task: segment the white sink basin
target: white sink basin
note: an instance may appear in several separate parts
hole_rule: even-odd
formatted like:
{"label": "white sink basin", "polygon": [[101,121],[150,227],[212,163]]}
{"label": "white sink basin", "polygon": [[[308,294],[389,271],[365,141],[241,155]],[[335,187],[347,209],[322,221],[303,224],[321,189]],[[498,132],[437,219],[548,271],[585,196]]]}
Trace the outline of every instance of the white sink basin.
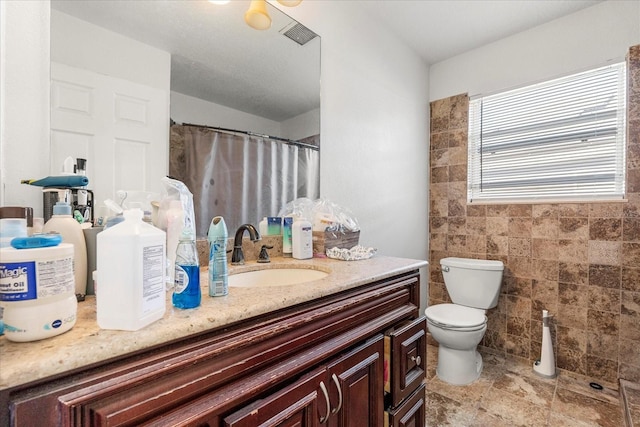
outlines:
{"label": "white sink basin", "polygon": [[327,272],[317,270],[301,268],[273,268],[243,272],[232,274],[228,276],[228,285],[231,287],[253,287],[258,286],[262,287],[294,285],[321,279],[327,276]]}

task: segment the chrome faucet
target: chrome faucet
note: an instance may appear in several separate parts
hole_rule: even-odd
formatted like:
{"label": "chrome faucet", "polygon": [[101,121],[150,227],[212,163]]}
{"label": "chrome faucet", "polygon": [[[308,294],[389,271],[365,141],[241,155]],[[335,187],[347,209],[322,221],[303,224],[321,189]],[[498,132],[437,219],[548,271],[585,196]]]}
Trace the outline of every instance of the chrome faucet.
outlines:
{"label": "chrome faucet", "polygon": [[231,263],[233,265],[244,265],[244,256],[242,248],[242,241],[245,230],[249,232],[249,236],[251,241],[256,241],[261,239],[260,234],[252,224],[242,224],[237,230],[235,234],[234,242],[234,246],[232,254]]}

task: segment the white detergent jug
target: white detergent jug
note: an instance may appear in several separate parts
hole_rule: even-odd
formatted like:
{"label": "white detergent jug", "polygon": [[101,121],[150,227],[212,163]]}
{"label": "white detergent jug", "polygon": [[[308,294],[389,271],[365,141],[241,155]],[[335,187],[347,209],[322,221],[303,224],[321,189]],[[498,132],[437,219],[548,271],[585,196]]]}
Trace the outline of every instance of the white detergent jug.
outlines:
{"label": "white detergent jug", "polygon": [[165,263],[166,233],[142,220],[143,212],[139,209],[124,210],[124,221],[103,231],[97,235],[97,286],[96,291],[97,321],[100,328],[134,331],[142,328],[163,317],[166,309],[165,274]]}

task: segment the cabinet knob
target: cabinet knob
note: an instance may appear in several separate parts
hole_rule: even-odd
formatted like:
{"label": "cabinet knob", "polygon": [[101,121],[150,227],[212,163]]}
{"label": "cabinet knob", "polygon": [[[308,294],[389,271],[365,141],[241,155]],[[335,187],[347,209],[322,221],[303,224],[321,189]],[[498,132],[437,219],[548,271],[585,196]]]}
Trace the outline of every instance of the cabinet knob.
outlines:
{"label": "cabinet knob", "polygon": [[415,361],[416,365],[418,365],[418,367],[421,363],[421,357],[419,356],[412,356],[411,359],[411,361]]}

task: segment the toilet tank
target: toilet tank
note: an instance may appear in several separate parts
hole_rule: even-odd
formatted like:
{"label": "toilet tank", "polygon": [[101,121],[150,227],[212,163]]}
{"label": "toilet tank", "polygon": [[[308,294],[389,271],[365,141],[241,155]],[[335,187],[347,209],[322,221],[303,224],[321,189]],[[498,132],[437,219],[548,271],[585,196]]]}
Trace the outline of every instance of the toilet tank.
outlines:
{"label": "toilet tank", "polygon": [[501,287],[504,264],[500,261],[448,257],[440,260],[444,281],[449,295],[453,303],[475,308],[488,309],[496,307]]}

